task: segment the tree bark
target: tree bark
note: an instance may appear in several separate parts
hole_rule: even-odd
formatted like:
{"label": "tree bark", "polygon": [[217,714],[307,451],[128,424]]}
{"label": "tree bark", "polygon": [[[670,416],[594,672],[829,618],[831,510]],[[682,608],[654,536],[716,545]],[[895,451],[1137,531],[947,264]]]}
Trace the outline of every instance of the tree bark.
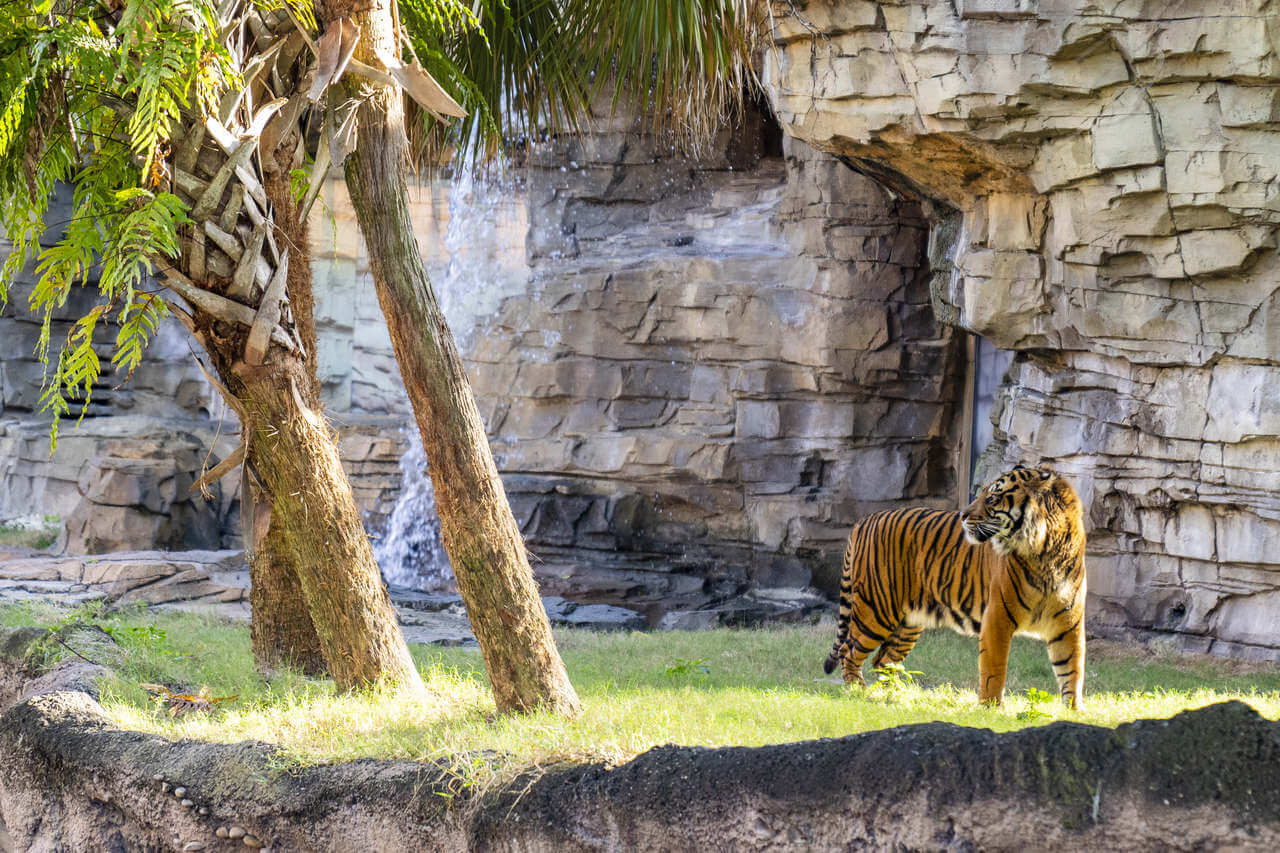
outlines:
{"label": "tree bark", "polygon": [[[251,624],[252,649],[256,668],[266,673],[287,666],[294,666],[309,675],[318,676],[326,672],[324,652],[310,614],[297,571],[297,560],[275,518],[268,495],[257,488],[248,475],[242,479],[241,511],[251,516],[266,514],[265,525],[256,517],[245,518],[249,547]],[[307,228],[289,188],[287,176],[296,135],[296,131],[284,134],[273,151],[259,151],[265,172],[264,190],[273,210],[278,235],[290,246],[292,261],[288,270],[287,291],[297,333],[305,348],[303,387],[299,393],[311,408],[320,408],[320,393],[316,362],[317,340],[314,321],[311,259]],[[265,466],[256,444],[251,442],[247,463],[251,471]],[[254,495],[244,495],[245,489],[255,489]]]}
{"label": "tree bark", "polygon": [[[251,638],[255,666],[261,672],[270,673],[286,666],[296,667],[308,675],[319,676],[326,672],[324,656],[294,565],[293,553],[285,539],[278,523],[270,522],[260,541],[255,541],[249,553],[250,576]],[[260,495],[259,512],[271,511],[265,495]],[[245,480],[242,488],[255,488]],[[258,459],[249,462],[257,468]]]}
{"label": "tree bark", "polygon": [[[304,603],[322,657],[338,685],[348,689],[385,681],[421,689],[421,680],[402,636],[338,454],[334,433],[320,413],[305,227],[287,193],[288,172],[271,159],[282,149],[294,157],[298,114],[285,106],[277,127],[254,120],[250,106],[266,111],[273,95],[296,96],[311,56],[287,41],[270,56],[274,67],[255,77],[253,97],[227,100],[230,116],[189,116],[173,141],[173,188],[188,206],[193,221],[182,229],[181,269],[164,271],[164,283],[191,307],[182,315],[208,354],[225,396],[240,416],[248,467],[271,506],[270,529],[258,568],[270,567],[271,575],[258,594],[258,638],[270,654],[293,654],[312,647],[298,611]],[[243,14],[256,17],[242,39],[230,43],[243,68],[259,37],[274,43],[293,31],[283,11],[261,13],[250,5]],[[266,153],[256,147],[267,134],[278,142]],[[273,93],[268,87],[282,82],[286,92]],[[270,199],[265,185],[274,179]],[[278,618],[289,627],[269,624]]]}
{"label": "tree bark", "polygon": [[[333,432],[320,414],[305,404],[295,389],[305,378],[305,367],[284,357],[259,367],[236,361],[221,372],[228,387],[244,409],[249,442],[258,447],[254,469],[271,497],[273,535],[279,535],[284,551],[291,556],[299,588],[330,674],[341,687],[352,688],[385,681],[421,688],[421,681],[403,638],[339,458]],[[275,611],[288,611],[284,604]]]}
{"label": "tree bark", "polygon": [[[398,90],[357,80],[349,73],[343,80],[358,102],[356,147],[344,167],[348,188],[368,251],[378,296],[426,452],[446,549],[489,676],[499,712],[527,712],[542,708],[571,716],[579,711],[579,702],[557,650],[518,527],[511,512],[459,354],[424,269],[410,220],[404,175],[407,153],[402,96]],[[348,0],[331,0],[316,9],[323,24],[349,15],[362,30],[355,56],[367,64],[384,68],[377,51],[398,55],[389,0],[353,4]]]}

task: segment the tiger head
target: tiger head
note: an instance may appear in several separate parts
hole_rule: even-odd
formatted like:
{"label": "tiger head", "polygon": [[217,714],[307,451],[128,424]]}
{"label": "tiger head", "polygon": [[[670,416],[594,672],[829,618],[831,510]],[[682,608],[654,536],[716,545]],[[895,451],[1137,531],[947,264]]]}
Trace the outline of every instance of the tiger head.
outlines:
{"label": "tiger head", "polygon": [[966,539],[974,545],[990,541],[994,550],[1000,554],[1014,552],[1028,556],[1043,553],[1052,541],[1082,534],[1082,509],[1078,496],[1068,482],[1046,467],[1027,468],[1020,465],[998,477],[982,489],[971,504],[961,514]]}

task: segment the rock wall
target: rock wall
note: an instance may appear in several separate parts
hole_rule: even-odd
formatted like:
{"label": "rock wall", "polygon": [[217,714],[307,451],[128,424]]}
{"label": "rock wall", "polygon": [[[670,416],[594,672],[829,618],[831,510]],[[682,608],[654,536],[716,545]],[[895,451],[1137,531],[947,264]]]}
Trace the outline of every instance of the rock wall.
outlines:
{"label": "rock wall", "polygon": [[[918,204],[898,200],[873,181],[797,142],[783,147],[780,129],[760,111],[749,111],[741,126],[726,130],[706,158],[690,160],[619,123],[539,148],[498,182],[423,182],[413,192],[415,226],[439,295],[463,350],[515,511],[527,537],[545,594],[644,610],[654,623],[691,626],[809,612],[819,601],[799,592],[814,582],[833,590],[839,553],[850,524],[869,511],[906,502],[948,505],[955,491],[956,404],[962,369],[957,336],[932,318],[925,256],[927,225]],[[69,522],[68,553],[144,548],[234,547],[238,540],[235,482],[223,480],[210,503],[186,492],[211,448],[210,465],[234,448],[238,429],[230,413],[218,411],[179,331],[165,330],[153,351],[161,379],[194,376],[191,406],[144,376],[132,392],[153,402],[145,420],[120,418],[124,407],[107,397],[76,430],[65,430],[57,456],[46,457],[45,423],[27,407],[6,413],[0,519],[36,506]],[[399,487],[407,408],[356,227],[341,183],[328,184],[313,218],[320,368],[347,466],[371,530],[381,536]]]}
{"label": "rock wall", "polygon": [[1275,234],[1280,221],[1280,67],[1274,7],[1267,0],[1104,2],[1085,0],[852,0],[774,4],[774,47],[767,55],[767,87],[785,132],[848,161],[925,206],[932,224],[933,296],[940,317],[1018,352],[993,415],[996,439],[983,458],[987,475],[1015,461],[1050,462],[1074,480],[1088,506],[1090,594],[1094,628],[1171,633],[1182,646],[1280,659],[1280,336],[1280,267]]}
{"label": "rock wall", "polygon": [[[239,422],[205,378],[195,359],[200,349],[176,321],[165,321],[144,352],[142,361],[124,383],[110,364],[115,334],[109,326],[101,328],[94,345],[104,371],[82,419],[62,423],[56,452],[51,452],[48,416],[40,412],[41,387],[46,371],[35,354],[42,319],[27,310],[34,280],[31,268],[21,271],[10,285],[6,309],[0,313],[0,521],[34,515],[58,516],[66,532],[56,547],[71,554],[92,554],[135,549],[211,549],[240,547],[238,477],[229,477],[211,485],[209,499],[188,490],[204,468],[214,466],[239,444]],[[335,323],[333,306],[349,293],[338,286],[323,288],[321,319],[328,364],[352,364],[353,341],[374,340],[354,363],[374,377],[377,390],[360,397],[360,381],[326,384],[333,405],[351,401],[353,383],[364,410],[344,413],[336,422],[344,463],[371,530],[383,529],[400,487],[398,460],[405,447],[393,382],[384,375],[387,361],[394,367],[384,325],[369,322],[368,305],[357,318]],[[52,362],[75,321],[97,301],[93,280],[71,290],[67,302],[52,313],[50,340]],[[44,246],[56,242],[71,212],[71,194],[64,186],[51,204]],[[317,281],[324,287],[333,275],[334,263],[327,254],[317,261]],[[0,236],[0,258],[7,254],[11,245]],[[317,217],[317,232],[328,223]]]}
{"label": "rock wall", "polygon": [[[155,417],[218,417],[222,412],[221,404],[191,358],[187,338],[176,323],[166,325],[143,354],[143,359],[124,384],[110,363],[115,334],[102,326],[94,346],[102,366],[102,378],[93,390],[86,417],[121,414],[140,414]],[[41,318],[27,310],[35,280],[31,266],[17,273],[8,287],[7,304],[0,313],[0,419],[26,419],[40,408],[41,387],[47,370],[35,355],[41,328]],[[49,347],[53,364],[75,320],[81,318],[96,302],[96,272],[92,271],[87,285],[70,289],[66,302],[51,314]],[[71,188],[62,186],[49,205],[48,229],[41,239],[43,247],[55,244],[72,214]],[[0,257],[7,257],[13,246],[0,231]],[[0,508],[0,518],[6,517]]]}
{"label": "rock wall", "polygon": [[669,611],[735,607],[727,598],[752,587],[837,586],[835,566],[850,524],[869,511],[905,502],[948,504],[955,490],[953,411],[960,367],[955,337],[932,317],[923,261],[927,229],[916,204],[896,201],[876,183],[801,144],[734,152],[692,163],[616,133],[564,140],[532,157],[527,174],[532,280],[474,334],[465,356],[514,508],[529,542],[544,591]]}

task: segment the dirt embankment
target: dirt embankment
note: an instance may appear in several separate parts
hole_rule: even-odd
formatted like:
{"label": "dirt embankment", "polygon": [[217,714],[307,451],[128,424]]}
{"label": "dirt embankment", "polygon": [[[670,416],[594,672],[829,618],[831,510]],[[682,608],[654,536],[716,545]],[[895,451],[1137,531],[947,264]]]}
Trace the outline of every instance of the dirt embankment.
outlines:
{"label": "dirt embankment", "polygon": [[18,849],[230,850],[261,845],[281,850],[553,850],[861,848],[1127,850],[1280,849],[1280,727],[1239,702],[1215,705],[1166,720],[1139,721],[1113,730],[1064,722],[1004,735],[946,724],[915,725],[843,738],[755,748],[656,748],[619,767],[572,766],[525,778],[484,797],[446,797],[450,779],[445,767],[401,761],[363,761],[285,771],[269,745],[177,742],[113,727],[86,688],[87,663],[64,664],[38,682],[22,681],[14,661],[33,638],[0,635],[0,655],[9,654],[0,685],[11,705],[0,718],[0,811]]}

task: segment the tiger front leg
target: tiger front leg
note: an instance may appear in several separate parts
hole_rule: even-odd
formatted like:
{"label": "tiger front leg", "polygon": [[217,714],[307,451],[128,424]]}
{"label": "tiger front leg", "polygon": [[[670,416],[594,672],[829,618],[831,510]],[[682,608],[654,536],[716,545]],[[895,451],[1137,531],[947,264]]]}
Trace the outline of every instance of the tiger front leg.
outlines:
{"label": "tiger front leg", "polygon": [[1073,621],[1049,639],[1047,646],[1049,658],[1057,680],[1062,698],[1072,709],[1079,710],[1083,709],[1082,689],[1085,666],[1085,635],[1082,607],[1081,613],[1073,617]]}
{"label": "tiger front leg", "polygon": [[1001,705],[1007,674],[1007,668],[1012,639],[1016,626],[1009,617],[1008,608],[1002,605],[1001,593],[998,589],[993,592],[993,599],[984,613],[979,636],[979,697],[982,705],[997,706]]}

